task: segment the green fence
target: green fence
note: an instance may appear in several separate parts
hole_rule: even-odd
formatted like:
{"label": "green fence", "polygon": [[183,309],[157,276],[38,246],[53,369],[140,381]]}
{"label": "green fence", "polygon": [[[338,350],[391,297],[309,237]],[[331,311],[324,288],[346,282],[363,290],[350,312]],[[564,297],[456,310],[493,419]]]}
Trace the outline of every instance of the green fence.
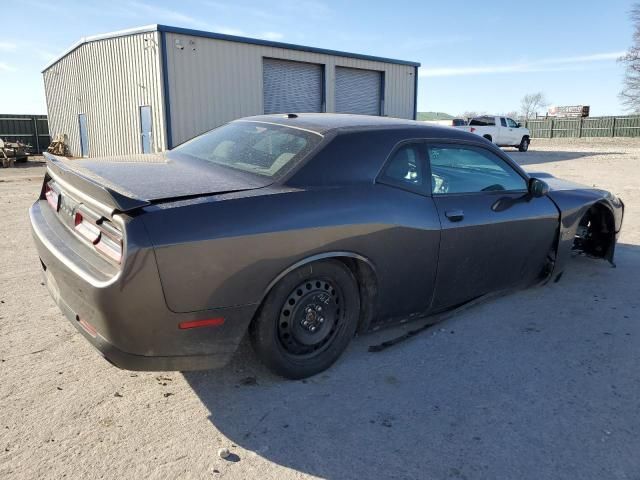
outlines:
{"label": "green fence", "polygon": [[530,119],[525,122],[525,126],[530,130],[532,138],[555,138],[578,137],[640,137],[640,116],[608,116],[604,117],[566,118],[546,118]]}
{"label": "green fence", "polygon": [[31,153],[41,153],[46,150],[49,145],[50,140],[47,117],[46,115],[22,115],[0,114],[0,136],[4,141],[13,142],[19,141],[23,143],[31,145]]}

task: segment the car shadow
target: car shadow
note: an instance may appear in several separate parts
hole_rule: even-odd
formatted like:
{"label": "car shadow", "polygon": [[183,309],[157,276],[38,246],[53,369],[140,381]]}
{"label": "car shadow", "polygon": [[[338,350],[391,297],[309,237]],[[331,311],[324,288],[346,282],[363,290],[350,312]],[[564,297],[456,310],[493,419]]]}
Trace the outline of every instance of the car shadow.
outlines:
{"label": "car shadow", "polygon": [[398,327],[358,336],[336,365],[325,372],[303,381],[289,381],[276,377],[259,365],[246,341],[227,367],[216,371],[183,373],[185,378],[210,413],[208,420],[228,438],[237,462],[253,454],[295,471],[327,478],[611,478],[614,471],[619,477],[639,472],[640,460],[630,453],[640,448],[640,419],[637,415],[638,384],[635,374],[640,357],[638,345],[640,300],[634,278],[640,263],[640,246],[618,245],[616,269],[604,261],[578,257],[571,260],[561,281],[517,292],[484,302],[380,353],[369,353],[368,346],[396,337],[412,327]]}
{"label": "car shadow", "polygon": [[520,165],[525,165],[540,164],[567,161],[593,156],[604,156],[613,155],[620,156],[626,154],[622,152],[578,151],[542,151],[531,149],[530,151],[524,152],[505,150],[508,155]]}

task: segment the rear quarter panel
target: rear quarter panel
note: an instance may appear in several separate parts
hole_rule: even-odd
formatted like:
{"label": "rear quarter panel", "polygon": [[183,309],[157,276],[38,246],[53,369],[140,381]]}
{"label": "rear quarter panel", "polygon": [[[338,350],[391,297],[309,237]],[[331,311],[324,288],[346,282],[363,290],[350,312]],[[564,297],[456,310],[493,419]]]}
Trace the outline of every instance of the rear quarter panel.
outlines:
{"label": "rear quarter panel", "polygon": [[369,260],[376,273],[380,295],[377,307],[380,314],[408,314],[428,308],[434,285],[441,228],[432,198],[381,185],[366,184],[355,186],[304,190],[292,189],[263,189],[260,195],[238,198],[234,196],[182,207],[150,210],[143,217],[153,244],[167,304],[171,310],[178,312],[260,303],[274,279],[289,267],[311,256],[325,252],[353,252]]}

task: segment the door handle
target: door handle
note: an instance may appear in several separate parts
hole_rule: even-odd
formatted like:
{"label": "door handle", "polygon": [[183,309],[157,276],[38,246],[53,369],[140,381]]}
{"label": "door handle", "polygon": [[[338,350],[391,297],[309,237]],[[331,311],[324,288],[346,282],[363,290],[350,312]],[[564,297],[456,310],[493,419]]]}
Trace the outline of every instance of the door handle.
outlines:
{"label": "door handle", "polygon": [[450,211],[445,211],[445,215],[450,221],[454,222],[461,221],[464,217],[464,212],[461,210],[448,210]]}

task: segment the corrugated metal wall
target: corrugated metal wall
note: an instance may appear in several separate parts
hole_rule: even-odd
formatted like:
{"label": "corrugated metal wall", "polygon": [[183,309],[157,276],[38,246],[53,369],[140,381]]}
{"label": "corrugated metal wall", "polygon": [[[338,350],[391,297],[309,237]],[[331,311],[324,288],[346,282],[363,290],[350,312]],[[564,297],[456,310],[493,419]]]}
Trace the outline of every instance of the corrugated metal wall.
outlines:
{"label": "corrugated metal wall", "polygon": [[411,66],[300,51],[171,33],[166,33],[167,60],[172,138],[174,146],[179,144],[203,132],[236,118],[263,113],[263,84],[262,57],[285,59],[326,65],[325,75],[326,89],[326,111],[335,112],[335,66],[342,66],[383,71],[385,87],[384,115],[394,117],[413,119],[414,110],[414,83],[415,67]]}
{"label": "corrugated metal wall", "polygon": [[57,134],[68,134],[72,156],[80,156],[80,146],[78,114],[86,113],[89,135],[89,156],[141,153],[141,143],[139,106],[150,105],[152,109],[153,123],[154,151],[160,151],[165,148],[164,117],[159,32],[148,32],[95,41],[81,45],[43,73],[49,118],[49,125],[52,138]]}

